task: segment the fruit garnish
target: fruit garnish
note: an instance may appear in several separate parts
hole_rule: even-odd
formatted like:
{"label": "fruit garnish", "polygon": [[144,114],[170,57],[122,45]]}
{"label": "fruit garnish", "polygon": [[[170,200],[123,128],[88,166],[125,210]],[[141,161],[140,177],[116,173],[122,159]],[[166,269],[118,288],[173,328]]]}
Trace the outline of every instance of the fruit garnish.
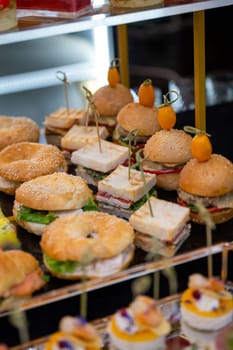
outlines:
{"label": "fruit garnish", "polygon": [[144,106],[147,107],[153,107],[155,102],[155,93],[154,88],[150,79],[146,79],[140,86],[138,92],[139,103]]}
{"label": "fruit garnish", "polygon": [[[158,109],[158,122],[162,129],[169,130],[173,128],[176,122],[176,113],[173,108],[172,105],[177,100],[179,96],[177,92],[175,91],[168,91],[167,94],[163,95],[163,104],[160,105]],[[168,99],[169,94],[172,94],[170,93],[174,93],[177,95],[175,99],[171,100]]]}
{"label": "fruit garnish", "polygon": [[118,58],[114,58],[111,62],[108,71],[108,82],[110,86],[111,87],[113,88],[117,86],[117,85],[120,81],[120,74],[118,68],[119,64],[119,60]]}
{"label": "fruit garnish", "polygon": [[203,162],[209,160],[211,156],[212,152],[212,145],[209,138],[211,134],[209,134],[204,131],[197,129],[193,127],[185,126],[184,129],[185,131],[190,133],[195,134],[195,135],[192,140],[191,146],[191,150],[193,157],[197,159],[198,161]]}

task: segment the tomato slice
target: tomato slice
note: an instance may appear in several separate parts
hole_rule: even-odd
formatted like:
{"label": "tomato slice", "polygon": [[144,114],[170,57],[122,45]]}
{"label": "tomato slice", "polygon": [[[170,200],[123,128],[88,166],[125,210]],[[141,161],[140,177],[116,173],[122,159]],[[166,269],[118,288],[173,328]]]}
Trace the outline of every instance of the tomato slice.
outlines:
{"label": "tomato slice", "polygon": [[[187,207],[190,207],[190,210],[194,212],[198,212],[198,210],[195,205],[189,205],[180,198],[178,197],[177,201],[179,205]],[[211,207],[207,207],[209,208],[205,208],[207,209],[209,213],[219,212],[224,210],[226,208]]]}
{"label": "tomato slice", "polygon": [[179,169],[177,168],[175,169],[170,169],[156,170],[144,169],[144,171],[152,174],[160,175],[171,174],[180,173],[181,169],[180,167]]}

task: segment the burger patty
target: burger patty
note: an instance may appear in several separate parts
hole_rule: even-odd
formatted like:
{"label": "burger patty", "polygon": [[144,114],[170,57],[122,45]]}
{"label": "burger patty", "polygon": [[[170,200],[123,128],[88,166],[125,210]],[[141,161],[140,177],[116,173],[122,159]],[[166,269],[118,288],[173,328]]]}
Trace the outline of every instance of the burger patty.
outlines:
{"label": "burger patty", "polygon": [[209,197],[200,196],[191,194],[186,192],[179,188],[177,191],[178,192],[178,196],[185,202],[191,205],[199,204],[205,207],[209,207],[211,206],[221,208],[233,208],[233,191],[221,196]]}

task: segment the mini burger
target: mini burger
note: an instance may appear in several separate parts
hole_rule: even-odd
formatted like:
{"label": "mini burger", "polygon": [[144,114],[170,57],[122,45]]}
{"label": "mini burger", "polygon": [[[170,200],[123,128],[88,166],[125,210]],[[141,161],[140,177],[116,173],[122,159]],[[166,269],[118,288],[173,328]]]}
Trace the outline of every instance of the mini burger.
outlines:
{"label": "mini burger", "polygon": [[41,235],[49,224],[60,216],[66,215],[75,212],[85,210],[97,210],[97,206],[93,200],[92,192],[84,180],[80,177],[65,173],[56,173],[48,175],[42,176],[22,184],[17,190],[15,194],[15,199],[13,207],[13,214],[17,224],[28,231],[37,235]]}
{"label": "mini burger", "polygon": [[159,199],[155,197],[150,197],[150,207],[148,201],[144,204],[129,217],[129,222],[135,231],[135,245],[143,250],[147,252],[164,256],[173,256],[190,233],[189,214],[189,209],[169,201]]}
{"label": "mini burger", "polygon": [[168,130],[162,129],[151,136],[145,145],[143,152],[144,153],[143,168],[145,172],[156,174],[157,178],[156,186],[165,190],[177,190],[178,186],[178,182],[179,176],[181,170],[188,160],[192,159],[191,147],[192,137],[183,130],[173,129]]}
{"label": "mini burger", "polygon": [[147,140],[155,133],[161,129],[158,122],[157,117],[158,111],[157,107],[149,107],[145,106],[140,103],[136,102],[131,102],[122,108],[117,115],[117,125],[113,133],[112,139],[114,143],[117,143],[127,147],[129,146],[128,136],[130,132],[134,131],[135,136],[132,143],[133,149],[135,151],[141,148],[143,148]]}
{"label": "mini burger", "polygon": [[87,183],[97,187],[98,182],[106,177],[113,170],[119,165],[123,163],[128,160],[128,149],[123,146],[117,145],[109,141],[101,140],[101,142],[95,142],[86,145],[78,150],[73,152],[71,156],[71,162],[76,165],[76,174],[80,176],[85,179]]}
{"label": "mini burger", "polygon": [[87,111],[84,109],[75,109],[59,108],[59,109],[46,116],[44,121],[45,131],[45,135],[46,139],[49,144],[53,144],[59,147],[61,146],[61,139],[69,130],[74,125],[84,125],[86,120],[87,115]]}
{"label": "mini burger", "polygon": [[6,251],[0,251],[0,277],[1,275],[0,284],[0,302],[4,308],[4,300],[10,297],[27,297],[44,286],[46,282],[43,276],[43,272],[39,265],[39,262],[31,254],[24,251],[18,250],[10,250]]}
{"label": "mini burger", "polygon": [[95,278],[108,276],[121,270],[128,266],[134,255],[134,231],[130,224],[125,220],[113,215],[107,213],[90,211],[77,214],[72,214],[59,218],[47,226],[40,243],[43,255],[44,264],[49,272],[56,277],[63,279]]}
{"label": "mini burger", "polygon": [[[98,114],[98,121],[100,126],[105,126],[108,130],[111,136],[113,130],[115,127],[117,122],[116,118],[118,113],[124,106],[133,101],[133,97],[130,91],[130,89],[122,84],[119,83],[114,86],[110,86],[109,84],[99,88],[92,96],[92,101],[96,107]],[[90,120],[95,126],[95,120],[94,116],[91,116]]]}
{"label": "mini burger", "polygon": [[218,154],[212,154],[208,160],[204,161],[199,161],[195,158],[192,159],[185,165],[180,173],[178,192],[178,202],[179,204],[190,208],[191,219],[195,222],[200,223],[204,223],[202,216],[200,214],[200,205],[207,209],[214,223],[218,224],[230,220],[233,216],[233,163],[222,155]]}
{"label": "mini burger", "polygon": [[100,209],[128,219],[131,214],[142,205],[147,201],[147,195],[157,195],[154,187],[156,183],[156,176],[153,174],[144,174],[144,180],[140,171],[135,169],[130,169],[130,174],[128,167],[120,165],[102,180],[98,181],[98,191],[96,197]]}

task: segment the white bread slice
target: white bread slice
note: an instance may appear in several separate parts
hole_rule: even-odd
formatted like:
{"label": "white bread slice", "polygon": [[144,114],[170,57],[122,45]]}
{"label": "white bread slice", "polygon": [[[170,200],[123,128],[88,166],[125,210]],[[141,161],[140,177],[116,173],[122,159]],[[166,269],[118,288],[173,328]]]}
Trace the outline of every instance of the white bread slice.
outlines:
{"label": "white bread slice", "polygon": [[119,165],[116,169],[112,171],[109,175],[102,180],[98,182],[98,191],[105,192],[113,196],[128,200],[135,202],[142,198],[150,189],[155,186],[156,182],[156,175],[147,173],[144,174],[147,186],[144,186],[144,182],[140,170],[132,169],[130,171],[130,179],[128,175],[130,170],[126,166]]}
{"label": "white bread slice", "polygon": [[151,216],[148,202],[147,202],[130,216],[129,221],[133,228],[138,231],[142,233],[147,234],[154,237],[162,241],[171,241],[178,235],[185,225],[189,220],[189,216],[190,212],[189,208],[181,206],[179,204],[164,200],[154,197],[150,197],[150,201],[152,209],[153,216]]}
{"label": "white bread slice", "polygon": [[[95,126],[73,125],[69,130],[61,139],[61,146],[63,149],[67,149],[72,151],[77,150],[86,145],[87,144],[98,141],[98,137],[97,130],[96,126]],[[99,126],[99,135],[101,139],[106,139],[109,135],[107,128],[103,126]]]}
{"label": "white bread slice", "polygon": [[72,127],[75,123],[78,124],[85,124],[86,116],[86,112],[88,112],[84,109],[69,109],[69,111],[68,112],[66,108],[59,108],[59,109],[53,112],[45,117],[45,126],[49,128],[57,128],[68,129]]}
{"label": "white bread slice", "polygon": [[72,152],[71,159],[72,164],[78,164],[84,167],[88,168],[105,173],[106,173],[116,168],[118,165],[123,163],[128,157],[128,148],[105,140],[101,140],[100,145],[101,143],[101,151],[99,146],[99,142],[94,142],[83,147],[76,151]]}

